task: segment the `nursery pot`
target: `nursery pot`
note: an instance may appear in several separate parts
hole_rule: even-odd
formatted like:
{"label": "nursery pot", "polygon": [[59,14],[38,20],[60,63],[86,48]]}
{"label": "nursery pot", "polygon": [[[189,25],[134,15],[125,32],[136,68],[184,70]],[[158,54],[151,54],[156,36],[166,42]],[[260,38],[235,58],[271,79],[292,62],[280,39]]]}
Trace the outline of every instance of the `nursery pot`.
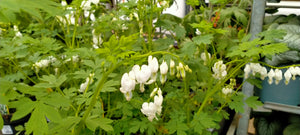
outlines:
{"label": "nursery pot", "polygon": [[[273,78],[273,83],[271,84],[268,83],[268,78],[265,78],[262,82],[262,89],[259,91],[260,99],[263,102],[273,102],[281,104],[296,106],[299,106],[300,104],[300,77],[296,77],[295,81],[291,79],[289,83],[286,86],[284,77],[283,75],[283,79],[276,85]],[[284,74],[287,69],[281,69],[282,73]]]}

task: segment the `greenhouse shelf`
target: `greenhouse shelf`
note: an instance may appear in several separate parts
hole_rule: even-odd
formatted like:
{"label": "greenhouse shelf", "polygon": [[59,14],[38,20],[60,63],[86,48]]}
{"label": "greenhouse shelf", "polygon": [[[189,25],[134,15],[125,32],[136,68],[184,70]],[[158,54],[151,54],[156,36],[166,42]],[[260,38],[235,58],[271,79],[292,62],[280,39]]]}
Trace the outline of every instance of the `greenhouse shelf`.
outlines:
{"label": "greenhouse shelf", "polygon": [[263,106],[264,108],[274,110],[286,112],[290,113],[299,114],[300,114],[300,107],[296,106],[282,104],[271,102],[265,102]]}

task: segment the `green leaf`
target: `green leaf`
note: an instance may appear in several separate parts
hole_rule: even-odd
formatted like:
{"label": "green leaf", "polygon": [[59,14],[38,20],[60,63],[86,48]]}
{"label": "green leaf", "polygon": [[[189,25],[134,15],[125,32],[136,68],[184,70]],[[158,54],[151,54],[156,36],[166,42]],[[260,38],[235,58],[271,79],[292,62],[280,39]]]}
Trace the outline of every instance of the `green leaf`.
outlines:
{"label": "green leaf", "polygon": [[131,122],[130,123],[130,130],[129,128],[130,133],[138,133],[136,132],[140,131],[140,133],[145,133],[143,132],[147,131],[147,134],[155,134],[156,132],[155,122],[151,122],[147,119],[146,118],[142,118],[142,120],[135,120]]}
{"label": "green leaf", "polygon": [[110,80],[108,81],[104,84],[102,89],[101,92],[113,92],[119,90],[115,87],[118,86],[120,85],[120,81]]}
{"label": "green leaf", "polygon": [[288,45],[287,47],[286,43],[277,43],[273,44],[262,46],[262,51],[263,49],[262,54],[265,56],[273,56],[273,55],[281,53],[289,50]]}
{"label": "green leaf", "polygon": [[244,103],[243,101],[244,95],[240,93],[239,93],[235,95],[234,95],[231,97],[232,101],[228,103],[229,107],[229,108],[233,109],[237,112],[243,113],[244,112],[243,105],[244,107]]}
{"label": "green leaf", "polygon": [[270,40],[279,39],[283,39],[286,34],[287,34],[286,30],[278,29],[269,29],[271,30],[267,30],[262,32],[258,34],[257,35],[257,36],[262,37],[264,37],[265,40]]}
{"label": "green leaf", "polygon": [[45,97],[44,97],[41,99],[40,100],[46,104],[59,108],[60,107],[69,107],[71,105],[71,101],[65,97],[58,93],[54,92],[51,93]]}
{"label": "green leaf", "polygon": [[[19,0],[1,0],[0,3],[0,9],[4,9],[6,10],[2,14],[8,15],[4,17],[3,16],[4,21],[8,21],[13,22],[16,20],[16,16],[12,14],[15,13],[21,13],[21,11],[24,11],[33,16],[39,20],[43,20],[42,15],[43,11],[51,15],[55,15],[62,11],[58,8],[59,4],[53,1],[49,0],[25,0],[27,1]],[[2,21],[2,19],[0,16],[0,21]],[[3,11],[1,10],[0,12],[0,13]]]}
{"label": "green leaf", "polygon": [[108,132],[111,131],[113,131],[113,126],[112,128],[111,124],[113,121],[113,120],[106,118],[91,118],[91,117],[86,120],[86,125],[90,130],[95,131],[97,127],[99,127],[104,130]]}
{"label": "green leaf", "polygon": [[181,39],[185,37],[186,30],[184,29],[185,28],[180,25],[176,25],[174,30],[172,30],[176,33],[176,37],[179,39]]}
{"label": "green leaf", "polygon": [[35,108],[36,104],[37,103],[32,101],[28,98],[22,98],[17,101],[13,102],[11,102],[10,107],[12,108],[16,108],[16,111],[13,116],[11,120],[13,121],[16,120],[20,119],[24,117],[30,113],[31,113],[34,108]]}
{"label": "green leaf", "polygon": [[153,50],[156,51],[160,51],[165,50],[169,48],[169,46],[174,44],[174,40],[170,38],[160,38],[156,40],[153,42]]}
{"label": "green leaf", "polygon": [[39,79],[42,81],[49,82],[47,83],[40,83],[34,86],[37,87],[47,88],[52,87],[59,87],[63,82],[67,80],[67,76],[64,74],[58,77],[58,78],[55,76],[51,74],[49,75],[43,75],[42,78]]}
{"label": "green leaf", "polygon": [[88,66],[94,69],[96,69],[96,65],[94,61],[90,60],[83,60],[83,64]]}
{"label": "green leaf", "polygon": [[44,96],[48,94],[46,89],[44,88],[38,88],[30,86],[25,84],[19,83],[20,84],[16,84],[15,86],[17,89],[18,90],[23,93],[26,94],[35,95],[37,98],[40,97]]}
{"label": "green leaf", "polygon": [[209,128],[217,128],[215,127],[219,124],[216,122],[216,118],[214,118],[214,115],[208,114],[204,112],[202,112],[202,113],[194,115],[194,117],[192,121],[191,122],[191,127],[193,127],[194,131],[199,134],[202,134],[209,131],[206,130]]}
{"label": "green leaf", "polygon": [[7,105],[8,103],[8,99],[4,94],[0,93],[0,104],[2,104]]}
{"label": "green leaf", "polygon": [[248,97],[245,101],[249,107],[256,109],[258,106],[262,106],[264,104],[262,102],[257,99],[260,97],[254,96],[250,96],[252,97]]}
{"label": "green leaf", "polygon": [[177,112],[173,112],[170,114],[171,119],[167,124],[166,122],[166,127],[169,131],[170,134],[174,134],[176,131],[178,135],[180,133],[182,134],[186,132],[189,128],[184,121],[185,119],[185,114],[182,112],[181,112],[175,111]]}
{"label": "green leaf", "polygon": [[48,127],[47,122],[45,116],[44,110],[42,110],[43,107],[39,104],[32,113],[30,118],[28,122],[25,124],[26,132],[24,133],[29,134],[33,133],[33,135],[37,135],[46,134],[48,131]]}
{"label": "green leaf", "polygon": [[57,109],[52,106],[47,105],[43,104],[40,104],[40,106],[43,111],[44,112],[46,117],[52,122],[60,122],[62,118],[61,117]]}
{"label": "green leaf", "polygon": [[54,134],[63,135],[72,133],[69,131],[74,128],[80,121],[80,117],[70,116],[65,118],[58,124],[60,125],[57,125],[54,127],[50,129],[50,133],[48,134]]}
{"label": "green leaf", "polygon": [[0,129],[2,129],[4,124],[4,122],[2,116],[0,118]]}
{"label": "green leaf", "polygon": [[86,79],[88,76],[89,78],[89,76],[91,72],[91,71],[90,71],[81,70],[77,71],[73,73],[74,77],[72,78],[79,79]]}
{"label": "green leaf", "polygon": [[194,37],[192,39],[197,45],[206,44],[210,44],[211,43],[213,38],[213,34],[209,34],[205,35],[202,35]]}
{"label": "green leaf", "polygon": [[196,50],[195,47],[196,49],[196,44],[194,42],[188,41],[186,41],[182,43],[182,47],[183,46],[181,49],[183,54],[189,57],[190,58],[192,58]]}
{"label": "green leaf", "polygon": [[[7,90],[11,89],[14,85],[13,82],[8,81],[4,79],[0,78],[0,94],[5,94]],[[1,105],[1,101],[0,103]]]}

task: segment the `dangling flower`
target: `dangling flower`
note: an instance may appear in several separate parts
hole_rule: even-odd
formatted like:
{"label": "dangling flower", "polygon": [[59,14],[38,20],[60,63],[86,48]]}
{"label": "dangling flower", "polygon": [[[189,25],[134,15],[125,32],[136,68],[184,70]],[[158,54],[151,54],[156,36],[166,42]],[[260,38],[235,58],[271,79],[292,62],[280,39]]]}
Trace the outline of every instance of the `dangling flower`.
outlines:
{"label": "dangling flower", "polygon": [[80,85],[80,87],[79,92],[83,93],[87,88],[88,85],[94,82],[93,81],[94,74],[90,74],[89,77],[87,77],[85,82]]}
{"label": "dangling flower", "polygon": [[147,116],[149,121],[153,122],[152,121],[154,117],[155,118],[157,119],[156,114],[156,107],[154,103],[152,102],[149,103],[145,102],[142,104],[142,107],[141,112]]}
{"label": "dangling flower", "polygon": [[168,71],[168,66],[166,62],[164,60],[160,66],[160,73],[164,75],[166,75]]}
{"label": "dangling flower", "polygon": [[[132,76],[130,77],[128,73],[124,73],[126,74],[123,74],[121,81],[121,86],[120,91],[125,94],[128,92],[132,92],[130,91],[134,90],[135,86],[135,78],[132,78]],[[132,70],[130,73],[130,74],[134,74]]]}
{"label": "dangling flower", "polygon": [[286,86],[289,82],[292,76],[292,75],[289,69],[285,71],[287,72],[284,73],[285,81]]}
{"label": "dangling flower", "polygon": [[230,88],[226,87],[222,89],[222,93],[226,95],[228,95],[228,94],[232,93],[233,90]]}
{"label": "dangling flower", "polygon": [[268,83],[271,84],[272,84],[273,80],[273,78],[275,75],[275,73],[273,69],[271,69],[268,74],[268,79],[269,77]]}
{"label": "dangling flower", "polygon": [[[159,94],[154,97],[154,103],[156,108],[156,112],[159,116],[161,114],[162,108],[163,97],[160,90],[159,88],[158,93]],[[160,95],[159,92],[159,90],[160,91]]]}
{"label": "dangling flower", "polygon": [[173,76],[175,75],[175,63],[171,58],[170,63],[170,75]]}
{"label": "dangling flower", "polygon": [[134,67],[132,69],[133,73],[134,71],[136,81],[139,83],[140,83],[140,88],[141,92],[144,92],[144,85],[150,77],[151,75],[151,68],[150,70],[149,66],[145,65],[142,65],[141,67],[138,65],[134,65]]}
{"label": "dangling flower", "polygon": [[[211,54],[210,53],[207,53],[207,56],[206,56],[206,53],[205,52],[201,53],[201,58],[204,61],[204,65],[206,65],[208,60],[211,58]],[[207,57],[208,56],[208,57]]]}
{"label": "dangling flower", "polygon": [[258,63],[250,63],[250,69],[252,70],[252,74],[254,77],[256,73],[259,72],[262,66]]}
{"label": "dangling flower", "polygon": [[152,92],[150,96],[150,98],[151,96],[152,98],[155,93],[158,94],[154,96],[154,102],[149,102],[151,103],[144,102],[142,106],[141,112],[147,116],[148,116],[149,121],[152,121],[154,117],[155,118],[157,119],[156,114],[160,115],[162,110],[162,106],[163,100],[162,92],[160,88],[155,88]]}
{"label": "dangling flower", "polygon": [[261,80],[264,80],[267,75],[268,75],[267,70],[265,67],[261,67],[259,72],[261,76]]}
{"label": "dangling flower", "polygon": [[150,84],[156,81],[157,73],[159,66],[158,61],[156,57],[152,57],[151,54],[148,58],[148,65],[151,71],[151,77],[149,81],[148,80],[147,84]]}
{"label": "dangling flower", "polygon": [[214,73],[213,76],[213,77],[217,79],[221,79],[225,77],[227,75],[226,66],[227,65],[223,64],[223,61],[219,60],[221,61],[219,61],[215,63],[213,68],[212,68]]}
{"label": "dangling flower", "polygon": [[245,77],[247,79],[249,75],[249,74],[251,71],[250,65],[248,64],[247,63],[244,69]]}
{"label": "dangling flower", "polygon": [[275,77],[275,83],[276,85],[279,84],[280,80],[282,80],[282,71],[278,69],[275,69],[275,74],[274,79]]}
{"label": "dangling flower", "polygon": [[[184,67],[182,63],[180,62],[178,66],[176,67],[178,71],[179,75],[179,77],[182,76],[180,77],[185,78],[185,74],[186,75]],[[177,76],[178,78],[178,75]]]}
{"label": "dangling flower", "polygon": [[63,7],[67,6],[67,2],[64,0],[62,0],[61,3],[61,4]]}
{"label": "dangling flower", "polygon": [[299,71],[299,67],[291,67],[288,69],[292,75],[292,79],[295,80],[296,79],[296,75],[299,75],[300,69]]}
{"label": "dangling flower", "polygon": [[160,80],[163,85],[166,81],[167,79],[168,66],[166,62],[164,60],[163,62],[160,66],[160,74],[161,72]]}
{"label": "dangling flower", "polygon": [[157,93],[158,89],[161,89],[159,88],[154,88],[150,95],[150,97],[152,97]]}
{"label": "dangling flower", "polygon": [[124,93],[124,95],[127,101],[130,101],[132,97],[132,92],[131,91],[129,92]]}

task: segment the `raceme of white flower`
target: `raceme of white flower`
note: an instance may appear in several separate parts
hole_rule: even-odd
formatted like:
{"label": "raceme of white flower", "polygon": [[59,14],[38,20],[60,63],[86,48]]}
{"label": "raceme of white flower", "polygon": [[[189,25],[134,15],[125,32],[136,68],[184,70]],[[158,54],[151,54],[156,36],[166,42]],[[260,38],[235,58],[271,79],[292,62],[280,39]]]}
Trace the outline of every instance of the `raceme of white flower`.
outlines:
{"label": "raceme of white flower", "polygon": [[269,77],[268,82],[270,84],[274,83],[273,82],[273,78],[275,75],[275,73],[273,69],[271,69],[268,74],[268,79]]}
{"label": "raceme of white flower", "polygon": [[167,79],[168,67],[167,63],[166,63],[164,60],[160,66],[160,74],[161,72],[160,80],[163,85],[165,83]]}
{"label": "raceme of white flower", "polygon": [[14,25],[15,37],[22,37],[22,33],[21,33],[16,25]]}
{"label": "raceme of white flower", "polygon": [[275,83],[276,85],[279,84],[279,83],[282,79],[282,71],[278,69],[275,69],[274,73],[275,71],[274,79],[275,77]]}
{"label": "raceme of white flower", "polygon": [[226,95],[227,95],[233,92],[233,89],[228,87],[226,87],[222,89],[222,93]]}
{"label": "raceme of white flower", "polygon": [[296,75],[300,75],[300,68],[298,67],[290,67],[288,70],[290,71],[292,75],[292,79],[295,80],[296,79]]}
{"label": "raceme of white flower", "polygon": [[102,34],[97,35],[95,32],[95,30],[92,30],[93,40],[92,38],[93,44],[93,48],[96,49],[97,49],[102,45],[103,41],[101,37],[102,37]]}
{"label": "raceme of white flower", "polygon": [[148,117],[148,120],[152,122],[152,121],[155,117],[157,120],[156,114],[159,115],[161,114],[162,108],[163,99],[162,92],[160,88],[156,88],[152,91],[154,91],[158,94],[154,96],[154,102],[149,102],[151,103],[144,102],[142,105],[142,107],[141,112]]}
{"label": "raceme of white flower", "polygon": [[221,60],[217,62],[216,62],[212,68],[213,72],[214,72],[213,77],[217,79],[221,79],[225,77],[227,74],[226,67],[225,63],[224,65],[222,60]]}
{"label": "raceme of white flower", "polygon": [[292,77],[292,75],[289,69],[284,73],[285,81],[286,86],[287,85]]}
{"label": "raceme of white flower", "polygon": [[79,61],[79,56],[78,55],[74,55],[73,57],[72,55],[72,59],[70,58],[65,60],[64,62],[66,62],[64,63],[68,62],[72,60],[72,62],[75,63]]}
{"label": "raceme of white flower", "polygon": [[201,31],[198,30],[200,29],[196,29],[195,35],[196,34],[197,35],[201,35]]}
{"label": "raceme of white flower", "polygon": [[175,75],[175,63],[171,58],[170,63],[170,75],[173,76]]}
{"label": "raceme of white flower", "polygon": [[278,85],[279,83],[283,78],[284,75],[285,80],[285,84],[288,85],[290,81],[290,79],[295,80],[297,75],[300,75],[300,68],[298,67],[290,67],[286,70],[284,74],[282,72],[280,69],[270,69],[269,72],[267,71],[266,67],[262,66],[258,63],[249,63],[248,65],[247,63],[244,69],[245,74],[245,78],[248,78],[250,73],[252,72],[252,75],[254,75],[257,73],[259,73],[261,80],[264,80],[265,77],[268,77],[268,83],[271,84],[273,83],[273,77],[275,80],[275,84]]}
{"label": "raceme of white flower", "polygon": [[185,74],[185,69],[182,63],[180,62],[178,66],[176,67],[178,72],[177,71],[177,76],[176,74],[177,78],[183,77],[181,78],[185,78],[186,72]]}
{"label": "raceme of white flower", "polygon": [[94,74],[90,74],[89,77],[87,77],[85,82],[80,85],[79,92],[83,93],[86,89],[89,84],[93,83],[93,80]]}
{"label": "raceme of white flower", "polygon": [[[200,54],[202,55],[200,56],[203,61],[204,61],[204,65],[206,65],[208,60],[211,58],[211,54],[207,52],[208,53],[204,52]],[[207,57],[208,55],[208,59]],[[207,56],[206,57],[206,55],[207,55]]]}
{"label": "raceme of white flower", "polygon": [[149,81],[148,80],[147,84],[151,84],[156,81],[157,73],[159,66],[159,65],[158,61],[156,57],[152,57],[151,54],[148,58],[148,65],[151,71],[151,77]]}
{"label": "raceme of white flower", "polygon": [[140,91],[143,92],[144,92],[144,85],[148,80],[151,76],[151,70],[149,66],[147,65],[142,65],[141,67],[138,65],[134,65],[132,69],[133,73],[134,72],[136,80],[140,85]]}
{"label": "raceme of white flower", "polygon": [[53,56],[49,56],[47,59],[44,59],[39,61],[34,64],[33,63],[33,67],[34,67],[38,73],[39,69],[48,67],[50,63],[53,63],[58,60]]}
{"label": "raceme of white flower", "polygon": [[120,90],[124,95],[126,99],[127,100],[129,101],[131,99],[132,95],[131,91],[135,89],[135,85],[136,83],[135,79],[135,75],[133,71],[131,71],[128,73],[123,74],[121,81],[121,85]]}
{"label": "raceme of white flower", "polygon": [[67,2],[64,0],[62,0],[61,3],[61,4],[63,7],[67,6]]}
{"label": "raceme of white flower", "polygon": [[99,0],[83,0],[81,4],[81,8],[84,10],[90,10],[92,8],[91,5],[92,3],[96,5],[99,3]]}
{"label": "raceme of white flower", "polygon": [[153,122],[152,121],[155,117],[157,120],[156,113],[156,108],[154,103],[152,102],[149,103],[145,102],[142,104],[142,107],[141,112],[147,116],[149,121]]}

